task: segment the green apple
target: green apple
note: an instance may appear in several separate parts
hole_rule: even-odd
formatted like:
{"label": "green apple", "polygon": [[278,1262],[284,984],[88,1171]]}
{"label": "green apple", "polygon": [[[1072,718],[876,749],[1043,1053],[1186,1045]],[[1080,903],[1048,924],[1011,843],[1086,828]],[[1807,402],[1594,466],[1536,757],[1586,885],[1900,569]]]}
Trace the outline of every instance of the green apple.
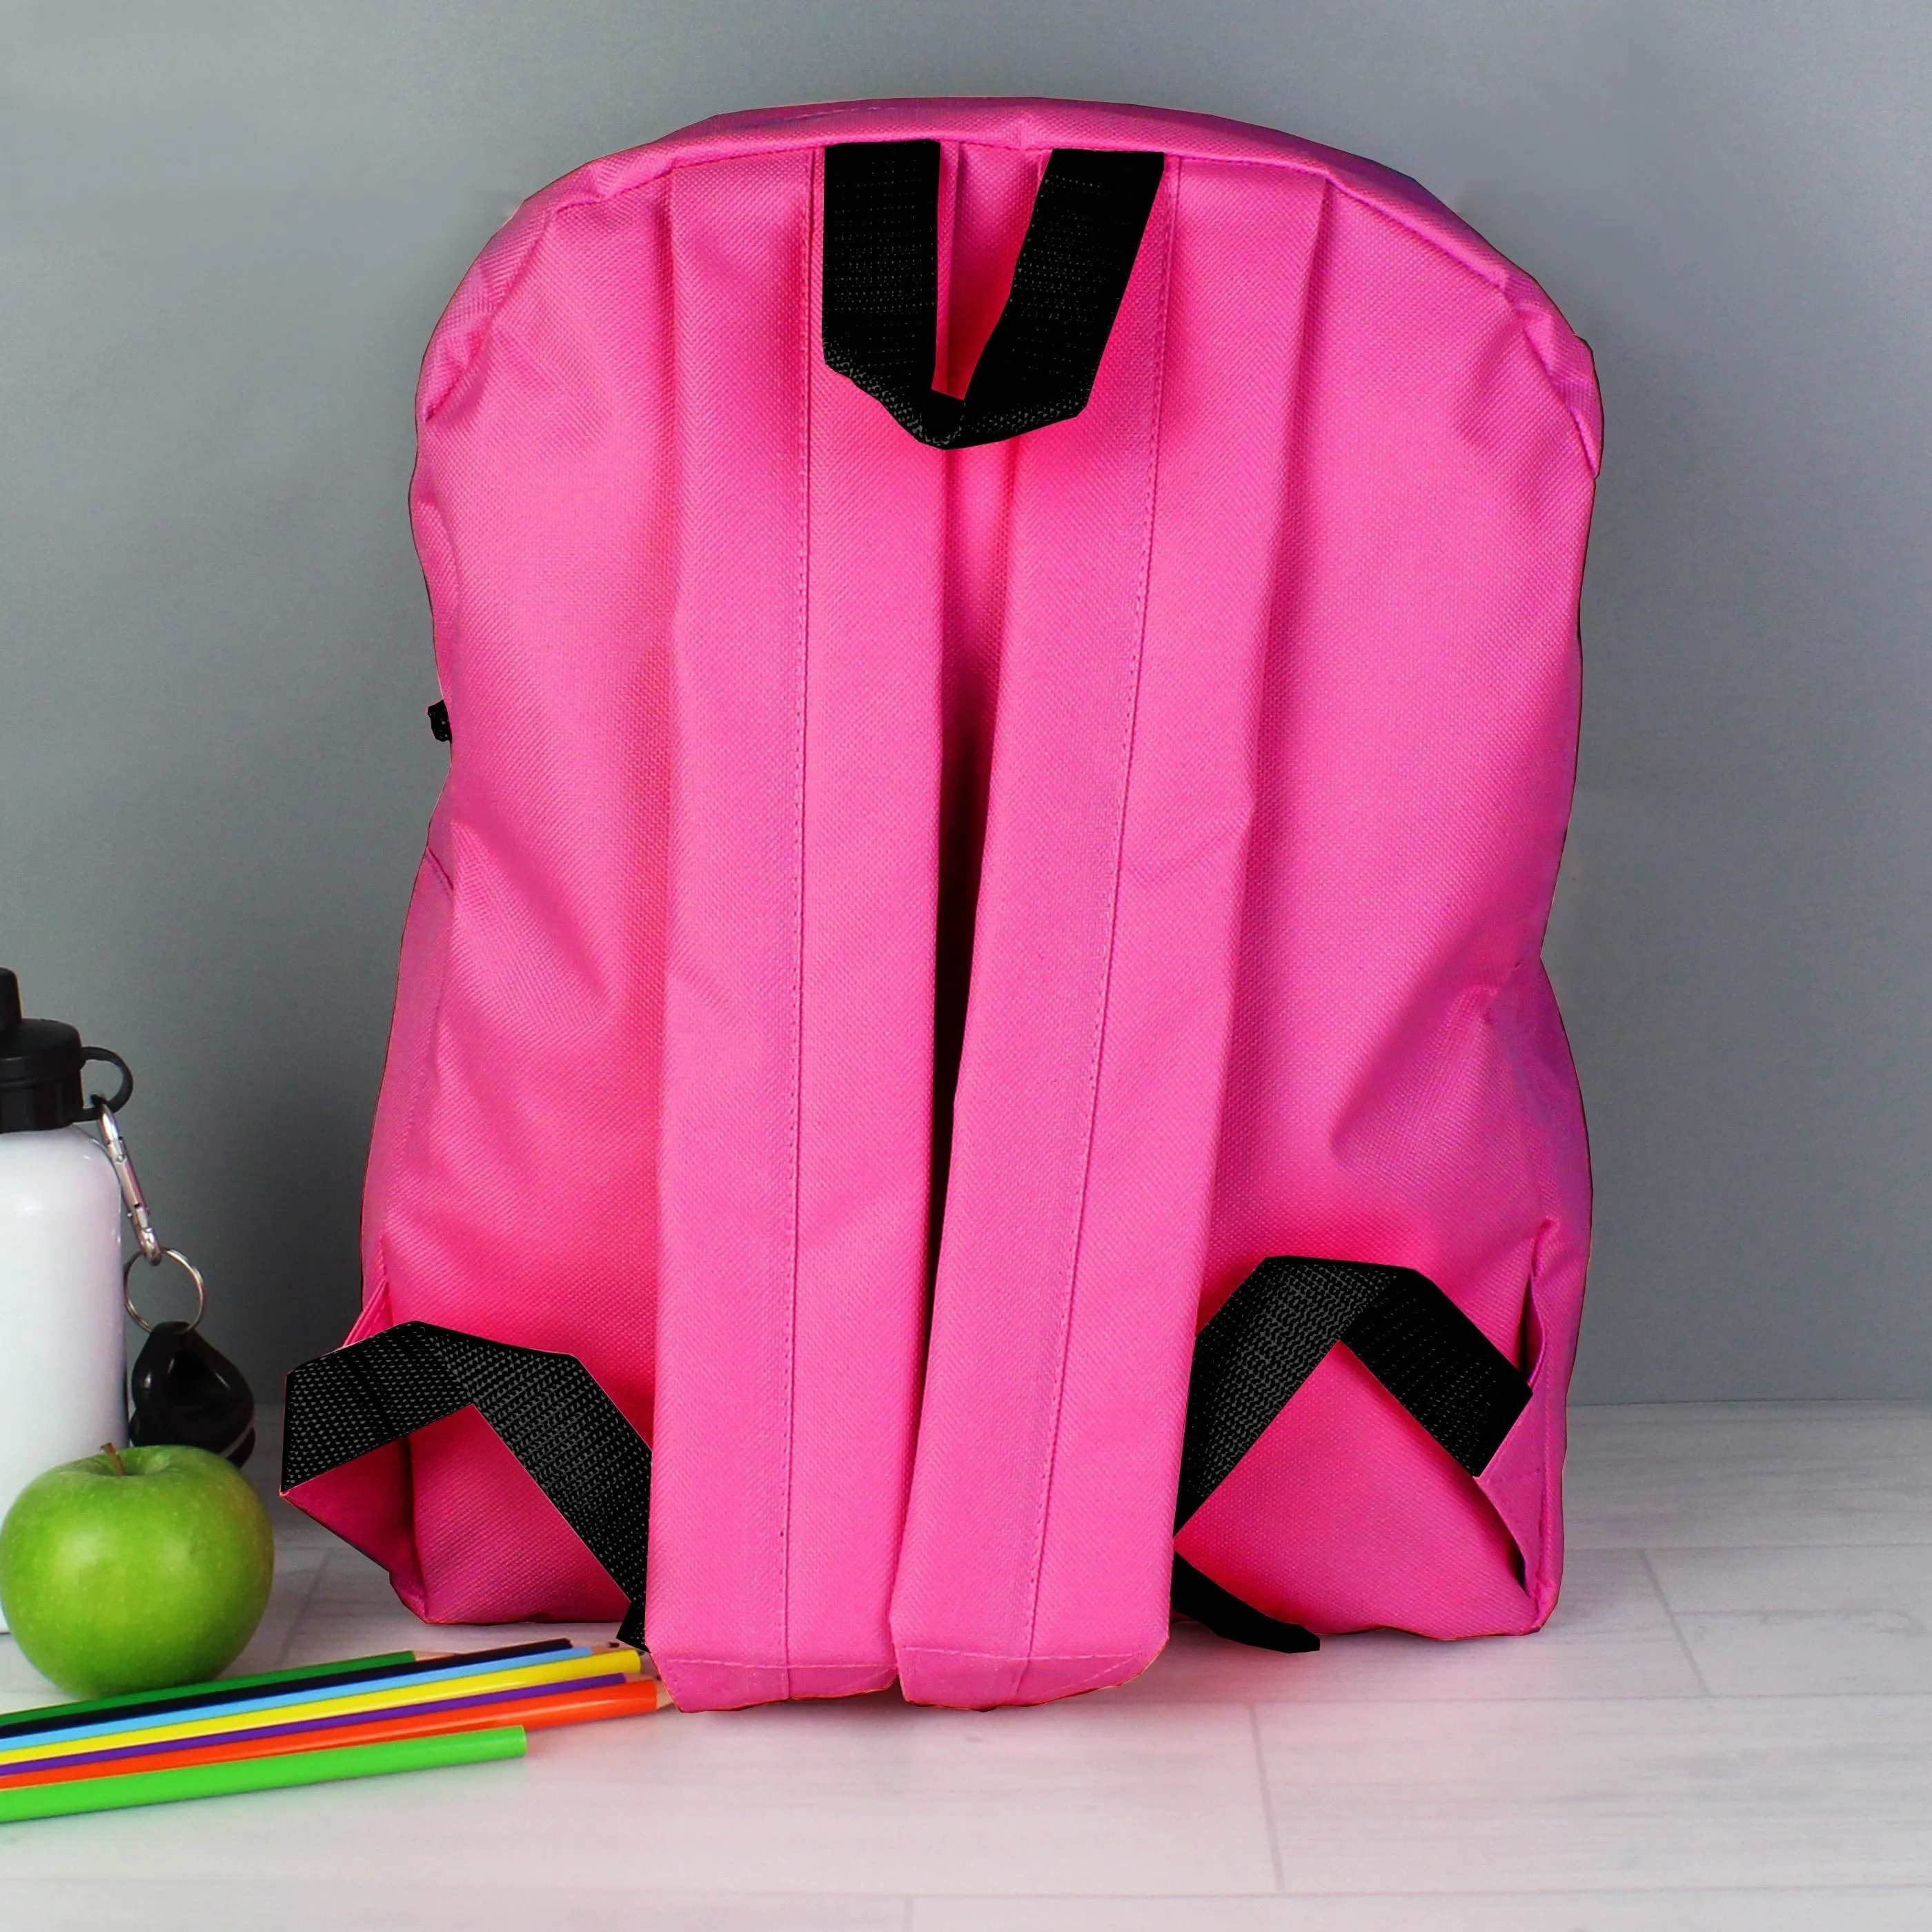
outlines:
{"label": "green apple", "polygon": [[256,1628],[268,1600],[274,1568],[273,1535],[264,1509],[249,1484],[225,1459],[197,1448],[166,1444],[104,1452],[50,1470],[26,1486],[0,1525],[0,1608],[28,1661],[61,1688],[82,1698],[167,1688],[212,1678],[241,1652]]}

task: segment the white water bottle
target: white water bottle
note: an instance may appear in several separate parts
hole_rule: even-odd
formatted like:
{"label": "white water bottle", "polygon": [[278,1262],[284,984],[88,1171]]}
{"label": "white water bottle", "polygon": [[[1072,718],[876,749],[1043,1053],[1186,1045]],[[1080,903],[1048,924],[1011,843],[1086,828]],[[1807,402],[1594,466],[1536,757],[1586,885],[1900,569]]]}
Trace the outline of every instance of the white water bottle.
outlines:
{"label": "white water bottle", "polygon": [[83,1046],[77,1030],[58,1022],[22,1018],[16,976],[0,969],[0,1519],[26,1484],[50,1468],[126,1441],[120,1186],[102,1144],[80,1124],[93,1112],[81,1092],[81,1069],[88,1060],[110,1060],[121,1069],[122,1088],[111,1104],[119,1106],[131,1090],[131,1078],[118,1056]]}

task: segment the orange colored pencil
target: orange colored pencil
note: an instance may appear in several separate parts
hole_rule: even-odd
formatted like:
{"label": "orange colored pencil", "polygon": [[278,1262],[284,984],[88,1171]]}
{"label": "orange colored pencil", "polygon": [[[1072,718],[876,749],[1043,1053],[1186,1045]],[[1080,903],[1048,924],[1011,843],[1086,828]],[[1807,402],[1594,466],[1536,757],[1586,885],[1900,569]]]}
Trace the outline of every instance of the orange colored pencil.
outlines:
{"label": "orange colored pencil", "polygon": [[403,1714],[273,1736],[224,1739],[83,1765],[54,1767],[0,1778],[0,1790],[10,1790],[130,1772],[174,1769],[313,1750],[460,1732],[511,1724],[533,1730],[650,1713],[667,1701],[657,1681],[646,1678],[598,1690],[503,1702],[452,1711]]}

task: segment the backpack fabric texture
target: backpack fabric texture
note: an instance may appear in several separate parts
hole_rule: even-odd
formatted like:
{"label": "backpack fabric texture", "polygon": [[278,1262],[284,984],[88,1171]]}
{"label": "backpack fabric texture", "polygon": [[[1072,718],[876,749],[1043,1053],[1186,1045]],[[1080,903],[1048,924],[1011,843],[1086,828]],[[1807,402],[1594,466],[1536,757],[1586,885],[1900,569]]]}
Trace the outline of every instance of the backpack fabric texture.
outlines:
{"label": "backpack fabric texture", "polygon": [[[646,1636],[676,1702],[692,1708],[878,1690],[966,1707],[1040,1701],[1128,1679],[1165,1644],[1176,1564],[1269,1618],[1328,1634],[1386,1624],[1445,1639],[1538,1628],[1559,1586],[1564,1411],[1587,1258],[1588,1161],[1575,1077],[1540,953],[1571,793],[1579,700],[1577,604],[1600,430],[1589,355],[1538,287],[1408,178],[1281,134],[1189,115],[1042,100],[802,107],[725,118],[583,168],[526,202],[463,280],[424,363],[412,506],[452,746],[409,915],[365,1198],[364,1341],[410,1323],[578,1360],[650,1450]],[[618,1617],[629,1597],[459,1384],[320,1474],[292,1468],[291,1498],[386,1566],[408,1606],[433,1622]],[[1282,1256],[1346,1264],[1332,1321],[1175,1513],[1192,1365],[1238,1339],[1234,1292]],[[1433,1373],[1362,1312],[1436,1298],[1518,1394],[1473,1454],[1399,1390]]]}

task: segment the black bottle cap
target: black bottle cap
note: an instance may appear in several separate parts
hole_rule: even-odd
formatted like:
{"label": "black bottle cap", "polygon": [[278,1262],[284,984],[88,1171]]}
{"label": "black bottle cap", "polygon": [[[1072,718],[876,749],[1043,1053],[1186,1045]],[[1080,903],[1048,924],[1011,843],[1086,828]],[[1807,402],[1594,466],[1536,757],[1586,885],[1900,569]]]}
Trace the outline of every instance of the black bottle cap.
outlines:
{"label": "black bottle cap", "polygon": [[82,1070],[89,1060],[109,1060],[122,1066],[122,1089],[113,1104],[123,1105],[131,1090],[131,1081],[117,1057],[84,1046],[79,1030],[63,1022],[22,1017],[18,979],[13,971],[0,968],[0,1133],[61,1129],[92,1114],[92,1107],[82,1096]]}

